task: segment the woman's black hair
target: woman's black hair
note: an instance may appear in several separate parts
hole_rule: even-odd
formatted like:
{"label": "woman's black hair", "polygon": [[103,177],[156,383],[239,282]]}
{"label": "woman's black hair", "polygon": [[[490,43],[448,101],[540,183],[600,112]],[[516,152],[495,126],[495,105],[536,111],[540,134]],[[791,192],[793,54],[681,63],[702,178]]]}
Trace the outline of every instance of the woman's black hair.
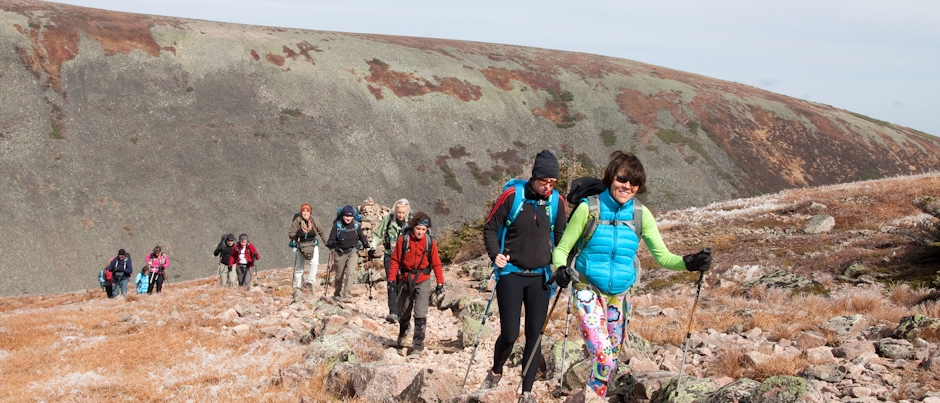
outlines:
{"label": "woman's black hair", "polygon": [[638,186],[637,194],[641,194],[646,192],[646,176],[644,168],[639,159],[633,154],[617,150],[611,153],[609,162],[604,172],[603,182],[606,187],[610,188],[615,178],[622,173],[628,178],[631,185]]}

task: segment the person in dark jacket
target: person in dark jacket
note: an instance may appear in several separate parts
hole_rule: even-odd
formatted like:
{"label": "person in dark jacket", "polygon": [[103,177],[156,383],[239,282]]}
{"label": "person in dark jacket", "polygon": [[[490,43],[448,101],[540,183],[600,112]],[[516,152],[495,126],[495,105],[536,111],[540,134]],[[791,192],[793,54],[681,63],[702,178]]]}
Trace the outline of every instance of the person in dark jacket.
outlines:
{"label": "person in dark jacket", "polygon": [[112,296],[115,297],[119,294],[126,297],[127,289],[127,285],[133,272],[132,262],[130,256],[126,253],[125,249],[120,249],[114,259],[112,259],[108,267],[108,271],[111,272],[112,280]]}
{"label": "person in dark jacket", "polygon": [[[514,342],[518,337],[522,306],[526,312],[524,329],[526,342],[524,347],[523,362],[528,362],[534,353],[528,372],[523,374],[521,403],[535,402],[535,398],[531,391],[540,362],[541,348],[536,343],[546,317],[551,290],[546,282],[551,273],[552,250],[564,232],[566,224],[566,209],[564,201],[554,189],[560,170],[556,157],[549,150],[544,150],[535,157],[531,178],[523,184],[507,188],[498,199],[484,224],[483,237],[487,252],[496,267],[496,294],[500,317],[500,335],[495,343],[493,365],[482,385],[484,389],[496,387],[502,375],[504,365],[512,352]],[[513,210],[519,211],[513,221],[503,229]],[[514,208],[516,196],[519,191],[524,192],[522,201]],[[550,222],[553,215],[554,223]]]}
{"label": "person in dark jacket", "polygon": [[[318,245],[316,236],[319,235],[320,239],[325,239],[326,236],[320,224],[311,214],[312,209],[310,205],[305,203],[300,207],[300,213],[296,215],[292,221],[289,232],[290,239],[294,241],[295,245],[294,254],[294,269],[292,281],[294,289],[301,289],[305,281],[312,288],[316,281],[317,267],[319,260],[317,251]],[[304,282],[303,276],[304,268],[309,266],[308,275]]]}
{"label": "person in dark jacket", "polygon": [[370,257],[375,255],[375,250],[369,246],[369,241],[354,218],[356,212],[352,206],[347,205],[342,208],[339,218],[334,223],[326,246],[331,249],[333,254],[334,267],[336,271],[333,299],[348,302],[352,301],[350,290],[359,256],[357,252],[360,242],[363,248],[368,248]]}
{"label": "person in dark jacket", "polygon": [[254,245],[249,242],[247,234],[239,234],[239,241],[233,249],[229,262],[230,265],[235,265],[238,278],[238,285],[243,286],[247,289],[250,288],[252,275],[251,271],[260,257]]}
{"label": "person in dark jacket", "polygon": [[230,263],[232,253],[234,249],[235,239],[234,235],[230,233],[225,235],[218,245],[214,252],[214,256],[219,256],[218,274],[220,278],[220,283],[223,288],[227,286],[234,287],[237,285],[237,275],[235,269]]}
{"label": "person in dark jacket", "polygon": [[[424,349],[428,308],[432,291],[440,295],[443,291],[444,278],[437,243],[428,233],[431,223],[429,216],[423,212],[416,212],[397,241],[391,259],[389,273],[390,282],[394,282],[398,297],[397,310],[400,314],[400,327],[397,342],[400,347],[406,335],[413,311],[414,314],[413,354],[420,354]],[[430,281],[432,269],[437,282]]]}

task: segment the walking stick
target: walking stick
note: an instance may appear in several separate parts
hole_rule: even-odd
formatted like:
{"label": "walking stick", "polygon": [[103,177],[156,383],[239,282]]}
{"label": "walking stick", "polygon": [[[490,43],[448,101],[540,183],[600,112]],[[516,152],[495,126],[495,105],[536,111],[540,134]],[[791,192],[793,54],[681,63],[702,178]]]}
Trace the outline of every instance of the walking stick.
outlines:
{"label": "walking stick", "polygon": [[[556,295],[550,308],[542,327],[539,335],[536,341],[535,346],[532,351],[527,360],[526,364],[523,369],[522,374],[523,380],[540,346],[541,339],[550,320],[550,317],[554,310],[560,297],[564,290],[562,288]],[[522,382],[520,382],[517,392],[521,393],[522,386]]]}
{"label": "walking stick", "polygon": [[[496,292],[496,285],[495,283],[493,289],[489,298],[481,320],[480,328],[476,337],[473,350],[468,365],[463,381],[461,389],[464,389],[467,381],[470,369],[472,366],[477,349],[480,343],[480,339],[487,320],[487,315]],[[498,285],[498,277],[496,277],[496,282]]]}
{"label": "walking stick", "polygon": [[561,397],[563,392],[563,378],[565,371],[565,366],[567,351],[567,344],[569,332],[569,323],[571,312],[571,306],[573,303],[573,290],[569,294],[569,300],[567,308],[565,324],[562,358],[558,384],[553,392],[551,393],[553,397]]}
{"label": "walking stick", "polygon": [[[686,357],[690,341],[691,334],[694,322],[694,315],[699,301],[701,290],[702,281],[705,273],[704,271],[700,271],[700,275],[696,287],[697,288],[693,306],[691,312],[690,319],[684,346],[682,360],[680,364],[679,374],[677,380],[676,388],[673,393],[673,397],[678,397],[679,392],[683,375]],[[705,248],[704,251],[710,254],[711,252],[711,248]]]}
{"label": "walking stick", "polygon": [[330,259],[328,263],[327,273],[326,277],[326,281],[324,287],[324,297],[326,297],[328,293],[328,289],[330,281],[329,282],[331,272],[334,264],[334,254],[332,250],[330,252]]}

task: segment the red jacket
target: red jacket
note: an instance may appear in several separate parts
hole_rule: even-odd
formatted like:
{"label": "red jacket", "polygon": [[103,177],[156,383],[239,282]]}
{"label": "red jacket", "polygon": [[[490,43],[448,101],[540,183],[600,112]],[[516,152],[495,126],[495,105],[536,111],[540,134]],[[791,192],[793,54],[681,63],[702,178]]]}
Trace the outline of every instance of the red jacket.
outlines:
{"label": "red jacket", "polygon": [[[406,250],[402,260],[402,248],[404,244],[403,240],[400,236],[390,259],[389,277],[390,281],[395,281],[399,280],[410,281],[410,278],[406,278],[405,274],[414,272],[427,267],[430,265],[433,269],[438,285],[444,284],[442,265],[438,252],[437,242],[431,238],[431,246],[430,257],[425,252],[427,245],[427,241],[424,237],[418,241],[411,231],[407,231],[408,241],[408,250]],[[420,283],[430,279],[430,275],[419,271],[415,284]],[[427,233],[425,237],[430,236]]]}
{"label": "red jacket", "polygon": [[[247,251],[245,254],[245,258],[247,262],[247,267],[253,267],[255,261],[260,260],[260,256],[257,251],[254,245],[249,242],[247,245]],[[229,261],[229,265],[238,265],[242,249],[243,249],[241,243],[236,243],[233,248]]]}

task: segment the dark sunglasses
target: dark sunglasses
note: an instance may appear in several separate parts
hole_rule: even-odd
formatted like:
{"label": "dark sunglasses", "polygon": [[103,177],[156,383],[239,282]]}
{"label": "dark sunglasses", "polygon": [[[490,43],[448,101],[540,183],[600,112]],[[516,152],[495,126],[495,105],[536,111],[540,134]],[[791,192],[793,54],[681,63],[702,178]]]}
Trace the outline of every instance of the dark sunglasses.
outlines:
{"label": "dark sunglasses", "polygon": [[620,182],[618,183],[623,183],[625,184],[630,183],[630,178],[627,176],[625,176],[619,175],[614,177],[615,181]]}

